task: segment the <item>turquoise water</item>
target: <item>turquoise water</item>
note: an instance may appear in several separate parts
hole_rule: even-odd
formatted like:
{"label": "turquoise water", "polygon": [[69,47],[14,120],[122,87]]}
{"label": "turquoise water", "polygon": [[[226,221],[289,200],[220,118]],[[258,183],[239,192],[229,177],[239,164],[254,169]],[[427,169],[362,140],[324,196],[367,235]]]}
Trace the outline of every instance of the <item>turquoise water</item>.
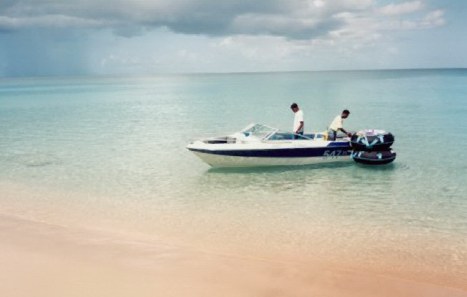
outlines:
{"label": "turquoise water", "polygon": [[[164,76],[140,78],[70,78],[0,79],[0,181],[71,193],[82,193],[80,197],[41,198],[33,203],[39,212],[56,211],[51,205],[79,205],[84,217],[94,215],[119,228],[136,229],[147,234],[164,232],[201,238],[207,245],[221,242],[246,243],[256,248],[267,246],[325,255],[329,249],[345,254],[355,248],[368,249],[361,258],[371,262],[383,253],[404,252],[428,266],[434,259],[417,255],[417,250],[430,251],[441,258],[450,270],[464,274],[467,261],[467,116],[467,70],[402,70],[397,71],[317,72]],[[397,137],[393,148],[399,154],[393,164],[381,167],[368,167],[355,164],[258,169],[212,170],[184,148],[190,140],[202,136],[232,133],[254,121],[290,131],[294,118],[288,106],[295,101],[304,110],[306,131],[323,131],[342,109],[347,108],[352,112],[345,125],[350,130],[376,128],[390,131]],[[72,207],[60,209],[64,217],[76,211]]]}

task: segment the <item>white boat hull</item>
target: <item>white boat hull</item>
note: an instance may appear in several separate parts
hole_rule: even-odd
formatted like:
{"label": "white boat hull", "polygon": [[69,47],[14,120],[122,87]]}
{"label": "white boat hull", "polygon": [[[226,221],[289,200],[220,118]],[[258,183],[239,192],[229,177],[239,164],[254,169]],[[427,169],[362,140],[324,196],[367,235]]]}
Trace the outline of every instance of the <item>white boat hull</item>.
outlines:
{"label": "white boat hull", "polygon": [[272,166],[282,166],[303,165],[349,161],[351,160],[350,155],[351,149],[349,139],[340,139],[336,141],[329,141],[320,134],[302,136],[291,133],[281,132],[277,130],[263,125],[253,124],[248,127],[241,132],[225,137],[210,138],[202,140],[198,140],[190,143],[187,148],[212,167],[249,167]]}

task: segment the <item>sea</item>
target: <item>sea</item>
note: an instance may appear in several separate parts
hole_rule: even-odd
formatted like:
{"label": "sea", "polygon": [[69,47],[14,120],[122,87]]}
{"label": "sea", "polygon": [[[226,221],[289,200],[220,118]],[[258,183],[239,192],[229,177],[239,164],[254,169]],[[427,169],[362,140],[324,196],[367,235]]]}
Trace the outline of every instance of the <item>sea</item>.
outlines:
{"label": "sea", "polygon": [[[417,70],[341,71],[260,73],[162,75],[146,77],[68,77],[0,78],[0,213],[48,223],[134,233],[209,250],[235,251],[258,256],[294,255],[392,272],[407,271],[412,273],[429,270],[467,280],[467,69],[423,69]],[[292,129],[293,114],[289,106],[295,102],[304,111],[305,132],[323,131],[344,108],[352,112],[343,125],[347,130],[380,129],[394,133],[397,158],[393,163],[383,166],[366,166],[350,162],[334,165],[236,169],[212,169],[185,148],[189,142],[200,137],[233,134],[251,123],[261,123],[288,131]]]}

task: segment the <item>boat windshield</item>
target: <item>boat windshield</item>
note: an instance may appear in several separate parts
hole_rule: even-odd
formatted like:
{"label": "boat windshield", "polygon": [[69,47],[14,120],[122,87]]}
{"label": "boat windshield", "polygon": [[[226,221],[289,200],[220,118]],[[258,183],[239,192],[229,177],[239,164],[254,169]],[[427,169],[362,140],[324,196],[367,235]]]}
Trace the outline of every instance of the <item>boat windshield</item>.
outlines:
{"label": "boat windshield", "polygon": [[242,132],[245,136],[253,136],[259,139],[264,139],[268,137],[270,135],[279,130],[265,125],[259,124],[252,124],[244,129]]}
{"label": "boat windshield", "polygon": [[313,138],[311,135],[302,135],[291,133],[293,132],[276,131],[276,132],[270,135],[267,140],[269,141],[286,140],[309,140]]}
{"label": "boat windshield", "polygon": [[304,135],[300,135],[289,132],[284,131],[264,125],[260,124],[252,124],[246,128],[241,132],[247,137],[253,136],[258,139],[263,140],[273,141],[282,140],[309,140],[315,138],[315,134]]}

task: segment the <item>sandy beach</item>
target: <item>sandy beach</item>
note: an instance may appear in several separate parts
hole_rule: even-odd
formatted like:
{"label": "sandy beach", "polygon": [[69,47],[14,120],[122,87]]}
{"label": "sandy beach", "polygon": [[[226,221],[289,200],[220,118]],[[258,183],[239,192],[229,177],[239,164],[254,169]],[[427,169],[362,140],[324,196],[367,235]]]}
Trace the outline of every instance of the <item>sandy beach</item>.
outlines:
{"label": "sandy beach", "polygon": [[427,282],[409,280],[347,269],[345,266],[335,267],[315,263],[308,259],[297,261],[254,257],[234,253],[222,254],[176,246],[169,243],[139,238],[126,235],[46,224],[9,216],[0,215],[0,230],[2,237],[0,244],[0,263],[2,267],[0,275],[0,295],[13,297],[24,296],[171,296],[342,296],[467,296],[467,285],[455,288]]}

